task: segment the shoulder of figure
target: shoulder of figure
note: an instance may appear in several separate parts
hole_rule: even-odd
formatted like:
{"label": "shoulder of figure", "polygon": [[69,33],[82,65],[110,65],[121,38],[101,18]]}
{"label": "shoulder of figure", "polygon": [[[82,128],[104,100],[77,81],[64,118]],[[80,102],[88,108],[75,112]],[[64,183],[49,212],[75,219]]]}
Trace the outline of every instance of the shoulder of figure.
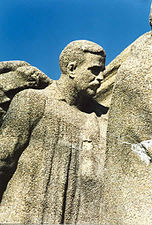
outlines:
{"label": "shoulder of figure", "polygon": [[7,115],[12,114],[11,118],[14,117],[14,116],[20,120],[26,120],[29,118],[31,124],[35,123],[35,121],[39,120],[43,115],[44,114],[46,98],[42,90],[26,89],[16,94],[11,103],[6,116],[7,118]]}
{"label": "shoulder of figure", "polygon": [[14,100],[20,101],[18,100],[22,101],[27,104],[39,105],[40,103],[45,101],[46,97],[43,93],[44,90],[30,89],[26,89],[22,91],[17,93],[14,98]]}

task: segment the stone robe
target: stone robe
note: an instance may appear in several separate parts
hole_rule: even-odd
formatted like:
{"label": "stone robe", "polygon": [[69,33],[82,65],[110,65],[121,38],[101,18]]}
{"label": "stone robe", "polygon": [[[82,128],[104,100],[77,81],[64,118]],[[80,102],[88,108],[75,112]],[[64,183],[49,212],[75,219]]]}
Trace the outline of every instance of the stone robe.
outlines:
{"label": "stone robe", "polygon": [[[47,88],[43,90],[33,90],[31,89],[20,92],[13,100],[7,114],[2,128],[5,132],[5,137],[9,137],[8,131],[12,130],[14,136],[18,137],[14,146],[22,145],[22,150],[20,150],[20,155],[16,171],[8,184],[5,192],[3,196],[0,208],[0,223],[14,223],[31,224],[35,223],[40,224],[46,223],[53,224],[72,223],[70,224],[81,223],[99,223],[99,217],[103,171],[106,130],[107,116],[103,115],[98,118],[94,113],[88,114],[80,111],[74,107],[70,106],[65,102],[53,98],[53,93]],[[11,139],[6,140],[6,150],[11,146]]]}

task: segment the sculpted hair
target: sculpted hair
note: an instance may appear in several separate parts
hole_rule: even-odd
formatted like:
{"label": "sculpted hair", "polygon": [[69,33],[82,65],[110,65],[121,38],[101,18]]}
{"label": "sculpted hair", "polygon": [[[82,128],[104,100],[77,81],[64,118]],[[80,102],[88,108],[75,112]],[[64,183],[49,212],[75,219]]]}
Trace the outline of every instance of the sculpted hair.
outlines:
{"label": "sculpted hair", "polygon": [[85,40],[78,40],[70,43],[64,48],[60,55],[59,61],[60,67],[62,73],[65,74],[67,73],[67,67],[70,62],[76,62],[77,66],[83,63],[84,61],[84,54],[87,52],[94,54],[99,54],[104,57],[106,56],[106,54],[103,48],[97,44],[93,42]]}

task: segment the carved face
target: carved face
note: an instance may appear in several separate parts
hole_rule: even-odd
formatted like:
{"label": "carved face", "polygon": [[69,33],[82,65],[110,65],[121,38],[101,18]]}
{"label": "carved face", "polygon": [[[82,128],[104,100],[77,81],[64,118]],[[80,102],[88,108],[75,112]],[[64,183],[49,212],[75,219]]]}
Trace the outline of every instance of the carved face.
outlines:
{"label": "carved face", "polygon": [[101,71],[103,71],[105,68],[105,58],[100,55],[88,53],[85,53],[85,59],[83,63],[75,68],[73,71],[73,77],[75,84],[75,86],[79,93],[81,93],[84,95],[91,96],[95,96],[96,92],[100,85],[103,78]]}

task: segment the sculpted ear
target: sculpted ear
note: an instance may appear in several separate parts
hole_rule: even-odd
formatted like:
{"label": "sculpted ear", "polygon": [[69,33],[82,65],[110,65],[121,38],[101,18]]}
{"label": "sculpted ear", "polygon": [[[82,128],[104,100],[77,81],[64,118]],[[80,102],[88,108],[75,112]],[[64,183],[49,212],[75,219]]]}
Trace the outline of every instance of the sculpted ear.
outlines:
{"label": "sculpted ear", "polygon": [[75,70],[77,66],[76,61],[72,62],[70,62],[67,67],[68,73],[70,78],[74,79],[75,77],[75,75],[74,70]]}

